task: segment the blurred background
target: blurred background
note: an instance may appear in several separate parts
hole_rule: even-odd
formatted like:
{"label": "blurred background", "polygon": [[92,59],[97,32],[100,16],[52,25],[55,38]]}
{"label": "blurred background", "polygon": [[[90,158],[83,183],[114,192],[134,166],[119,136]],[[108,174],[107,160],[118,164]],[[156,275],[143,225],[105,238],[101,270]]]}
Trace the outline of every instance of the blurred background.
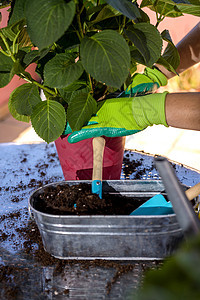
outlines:
{"label": "blurred background", "polygon": [[[125,147],[127,149],[138,151],[142,151],[146,153],[154,155],[155,154],[165,156],[169,159],[200,171],[200,132],[196,131],[186,130],[171,128],[166,128],[160,125],[150,127],[143,131],[134,135],[127,137]],[[20,144],[33,143],[39,143],[43,142],[34,131],[30,124],[17,121],[10,115],[8,108],[8,101],[10,93],[18,86],[24,83],[22,79],[20,79],[15,75],[11,82],[5,88],[0,88],[0,143],[8,143],[12,142]],[[160,89],[161,92],[167,90],[170,92],[190,92],[200,91],[200,64],[198,64],[181,74],[181,75],[169,80],[168,85]],[[177,44],[199,21],[199,17],[185,15],[178,18],[166,18],[159,26],[159,31],[166,29],[168,29],[174,43]],[[7,8],[1,9],[2,17],[1,27],[6,26],[8,15]],[[154,13],[147,9],[145,11],[149,14],[152,24],[155,24],[155,20]],[[33,63],[30,67],[33,76],[37,79],[37,75],[34,72],[35,66]]]}

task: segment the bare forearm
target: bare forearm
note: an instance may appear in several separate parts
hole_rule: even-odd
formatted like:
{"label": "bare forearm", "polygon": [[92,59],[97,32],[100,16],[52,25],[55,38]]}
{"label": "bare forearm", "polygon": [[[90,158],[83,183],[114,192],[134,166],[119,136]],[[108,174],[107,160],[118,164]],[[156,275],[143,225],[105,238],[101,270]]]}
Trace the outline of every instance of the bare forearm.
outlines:
{"label": "bare forearm", "polygon": [[200,130],[200,93],[171,93],[167,95],[165,104],[166,106],[165,110],[166,116],[167,125],[178,128],[196,130]]}
{"label": "bare forearm", "polygon": [[[180,56],[180,63],[177,69],[176,70],[178,74],[182,73],[184,71],[199,62],[200,62],[200,22],[179,42],[176,46]],[[159,65],[158,66],[158,67],[167,78],[169,79],[175,76],[175,74],[166,70],[163,66]]]}

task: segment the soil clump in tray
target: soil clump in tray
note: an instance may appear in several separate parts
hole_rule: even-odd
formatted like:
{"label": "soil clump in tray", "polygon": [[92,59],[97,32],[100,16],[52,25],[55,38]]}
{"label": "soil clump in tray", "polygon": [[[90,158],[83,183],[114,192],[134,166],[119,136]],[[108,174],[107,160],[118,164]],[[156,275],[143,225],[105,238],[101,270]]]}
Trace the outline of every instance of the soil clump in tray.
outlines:
{"label": "soil clump in tray", "polygon": [[137,198],[126,197],[119,194],[107,194],[103,195],[103,199],[100,199],[98,195],[91,192],[91,185],[86,183],[82,183],[75,185],[71,186],[67,184],[63,185],[51,186],[44,187],[43,191],[38,194],[37,198],[34,199],[34,208],[41,212],[58,215],[128,215],[146,200],[148,199],[143,198]]}

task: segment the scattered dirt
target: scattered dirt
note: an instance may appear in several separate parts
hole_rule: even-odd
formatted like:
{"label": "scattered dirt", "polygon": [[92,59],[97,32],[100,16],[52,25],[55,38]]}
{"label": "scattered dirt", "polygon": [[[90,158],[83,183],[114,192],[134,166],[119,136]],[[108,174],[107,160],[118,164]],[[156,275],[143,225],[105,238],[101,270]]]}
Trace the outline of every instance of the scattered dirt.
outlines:
{"label": "scattered dirt", "polygon": [[1,294],[4,298],[2,299],[18,299],[22,293],[22,291],[20,287],[21,285],[22,278],[25,279],[26,279],[28,269],[23,269],[19,267],[16,266],[0,265],[0,278],[1,290]]}
{"label": "scattered dirt", "polygon": [[[133,271],[135,267],[135,263],[131,263],[125,264],[118,262],[102,260],[93,260],[89,261],[85,260],[81,261],[73,260],[64,260],[55,258],[45,251],[43,245],[41,237],[37,226],[34,221],[30,221],[26,227],[16,229],[20,239],[24,240],[22,252],[30,257],[35,263],[35,268],[38,264],[41,266],[46,267],[50,266],[54,266],[53,276],[64,275],[65,269],[71,266],[78,265],[80,269],[85,270],[89,270],[90,268],[101,267],[99,268],[114,269],[114,274],[112,278],[108,278],[108,280],[105,285],[105,289],[108,295],[109,294],[113,286],[120,277],[129,272]],[[27,274],[27,269],[16,266],[10,265],[0,265],[0,286],[3,291],[4,299],[17,299],[16,295],[22,295],[21,285],[26,279]],[[66,289],[62,291],[62,295],[68,295],[70,290]],[[145,270],[149,268],[148,264],[143,263],[143,269]]]}
{"label": "scattered dirt", "polygon": [[[71,266],[77,265],[80,269],[86,270],[97,267],[108,269],[113,269],[114,273],[112,277],[107,279],[105,286],[106,291],[109,294],[113,286],[120,277],[129,272],[133,271],[135,267],[135,263],[122,263],[113,261],[95,260],[88,261],[64,260],[55,258],[45,251],[40,234],[35,222],[31,221],[25,224],[22,221],[19,227],[15,226],[16,220],[21,220],[22,212],[18,211],[17,212],[3,215],[0,218],[0,222],[8,221],[9,225],[8,230],[4,232],[4,229],[0,231],[0,245],[8,240],[13,241],[15,233],[20,242],[16,242],[16,249],[21,242],[20,253],[25,256],[26,265],[30,260],[30,265],[43,268],[52,266],[54,269],[54,276],[60,275],[64,274],[65,270]],[[82,215],[91,214],[116,215],[129,214],[144,202],[133,201],[133,199],[124,197],[117,195],[111,197],[106,195],[100,200],[98,196],[91,193],[91,185],[77,185],[72,188],[67,185],[63,186],[57,186],[57,188],[46,188],[36,201],[35,208],[49,213],[58,214],[69,214]],[[2,299],[20,299],[23,292],[21,287],[28,278],[28,268],[16,265],[12,265],[12,261],[0,265],[0,284]],[[17,186],[0,187],[0,190],[9,191],[10,195],[14,194],[11,198],[11,202],[17,203],[23,200],[17,193],[22,191],[26,192],[28,187],[35,189],[51,182],[59,181],[61,179],[53,177],[49,180],[46,180],[46,174],[49,164],[41,162],[34,166],[41,177],[38,179],[30,178],[29,184],[25,184],[21,180]],[[134,173],[133,179],[142,179],[142,177],[148,170],[143,167],[142,159],[137,161],[130,161],[128,151],[124,161],[123,171],[127,179],[130,174]],[[13,176],[18,176],[20,172],[29,177],[31,173],[30,167],[19,170],[15,175],[13,171]],[[48,163],[54,162],[57,158],[56,153],[48,154]],[[29,161],[25,154],[20,160],[24,167]],[[150,267],[152,268],[152,264],[144,263],[142,265],[144,270]],[[62,290],[62,295],[69,296],[69,289]],[[10,227],[15,229],[9,232]],[[156,261],[153,267],[157,267]]]}

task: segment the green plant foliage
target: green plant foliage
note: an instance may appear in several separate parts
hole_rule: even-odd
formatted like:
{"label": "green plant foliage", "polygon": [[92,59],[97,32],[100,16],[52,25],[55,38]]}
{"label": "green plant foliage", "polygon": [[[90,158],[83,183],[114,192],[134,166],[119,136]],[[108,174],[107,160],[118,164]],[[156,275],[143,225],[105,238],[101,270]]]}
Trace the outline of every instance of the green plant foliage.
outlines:
{"label": "green plant foliage", "polygon": [[66,123],[66,115],[64,107],[59,103],[55,101],[51,100],[47,100],[41,102],[35,106],[34,110],[31,116],[31,122],[34,129],[39,136],[48,143],[54,141],[61,135],[64,130]]}
{"label": "green plant foliage", "polygon": [[162,57],[163,58],[175,69],[179,66],[180,62],[180,57],[178,52],[174,44],[173,43],[169,33],[167,30],[164,30],[161,34],[163,39],[168,42],[168,44],[166,48]]}
{"label": "green plant foliage", "polygon": [[13,62],[10,57],[3,55],[5,54],[0,53],[0,88],[6,86],[11,80],[14,74],[10,74],[11,71],[13,66]]}
{"label": "green plant foliage", "polygon": [[38,87],[30,83],[26,83],[18,87],[11,93],[10,98],[10,106],[13,106],[17,113],[22,115],[29,116],[31,115],[35,106],[42,101],[39,94]]}
{"label": "green plant foliage", "polygon": [[155,11],[161,15],[161,16],[174,17],[178,17],[182,15],[181,11],[178,8],[174,2],[175,1],[169,0],[157,0],[159,1],[151,0],[143,0],[141,4],[141,8],[148,6],[151,10]]}
{"label": "green plant foliage", "polygon": [[200,293],[200,235],[195,236],[197,237],[191,239],[180,248],[175,255],[165,260],[165,261],[162,267],[156,270],[151,270],[147,272],[142,286],[139,291],[138,295],[131,299],[140,300],[178,300],[176,299],[186,300],[190,299],[194,300],[198,300]]}
{"label": "green plant foliage", "polygon": [[110,6],[108,5],[104,5],[106,6],[102,6],[102,7],[98,14],[95,18],[95,19],[92,20],[91,23],[93,25],[96,23],[101,22],[110,18],[112,18],[116,16],[121,15],[119,11],[117,11]]}
{"label": "green plant foliage", "polygon": [[184,14],[190,14],[196,16],[200,16],[200,9],[199,5],[195,5],[191,6],[190,4],[177,4],[178,9]]}
{"label": "green plant foliage", "polygon": [[67,2],[64,0],[53,0],[49,1],[43,0],[26,0],[25,13],[27,21],[27,29],[31,39],[35,45],[39,47],[40,50],[48,47],[59,39],[65,32],[71,23],[73,19],[75,12],[75,4],[74,0]]}
{"label": "green plant foliage", "polygon": [[140,13],[135,3],[132,2],[128,0],[107,0],[105,1],[109,4],[124,15],[130,19],[135,20],[136,20],[141,17]]}
{"label": "green plant foliage", "polygon": [[75,97],[76,92],[78,91],[78,93],[80,92],[79,90],[85,89],[87,86],[88,92],[92,92],[91,91],[89,87],[85,81],[78,80],[76,81],[64,88],[58,89],[60,94],[66,103],[67,101],[68,105],[74,96]]}
{"label": "green plant foliage", "polygon": [[62,54],[58,54],[51,60],[45,65],[44,71],[44,75],[45,85],[47,85],[51,87],[59,88],[63,88],[71,84],[75,81],[81,76],[83,72],[83,68],[81,62],[79,61],[75,62],[75,58],[77,57],[72,54],[68,53],[65,54],[63,52]]}
{"label": "green plant foliage", "polygon": [[23,19],[25,19],[25,14],[24,10],[25,8],[25,4],[27,0],[15,0],[14,3],[11,4],[12,9],[10,14],[9,17],[9,25],[11,25]]}
{"label": "green plant foliage", "polygon": [[[9,103],[11,114],[18,120],[28,122],[30,114],[32,123],[38,135],[48,142],[52,141],[61,135],[66,124],[66,116],[73,130],[78,130],[86,123],[95,112],[97,106],[96,101],[103,99],[110,93],[116,92],[120,93],[130,84],[139,63],[150,68],[156,63],[162,64],[166,69],[175,73],[180,60],[177,50],[169,34],[166,30],[159,32],[159,24],[167,17],[179,17],[186,13],[192,15],[199,16],[200,10],[200,0],[144,0],[140,2],[135,0],[20,0],[12,0],[8,25],[0,30],[0,88],[6,86],[11,80],[15,74],[29,82],[12,93]],[[35,81],[26,69],[32,63],[36,63],[36,71],[41,78],[41,82]],[[153,25],[144,7],[148,7],[155,12],[157,23]],[[42,103],[39,95],[38,88],[43,90],[47,100]],[[162,55],[162,48],[163,40],[169,43]],[[10,1],[2,1],[2,5],[7,5]]]}
{"label": "green plant foliage", "polygon": [[17,120],[20,121],[28,123],[30,122],[30,117],[28,116],[22,115],[17,113],[17,112],[14,106],[11,101],[11,96],[9,99],[8,106],[10,114]]}
{"label": "green plant foliage", "polygon": [[26,24],[25,19],[21,19],[23,20],[18,21],[15,23],[6,27],[2,28],[2,32],[5,38],[7,38],[11,41],[14,41],[16,38],[16,34],[18,37],[18,35],[22,29],[23,29],[25,24]]}
{"label": "green plant foliage", "polygon": [[36,62],[41,59],[45,56],[47,55],[50,50],[49,48],[45,49],[44,49],[40,51],[38,50],[31,50],[30,52],[26,53],[23,59],[23,63],[27,66],[32,63],[35,62]]}
{"label": "green plant foliage", "polygon": [[140,23],[133,25],[129,26],[127,30],[125,30],[125,32],[128,37],[133,43],[134,45],[143,57],[145,64],[150,67],[158,60],[161,54],[162,46],[162,39],[160,34],[157,29],[157,28],[150,24],[146,23]]}
{"label": "green plant foliage", "polygon": [[129,48],[125,40],[121,35],[114,31],[110,30],[105,30],[98,33],[89,38],[90,37],[85,37],[82,41],[80,47],[81,60],[84,67],[87,72],[97,80],[114,87],[120,88],[121,86],[128,76],[130,64],[130,53]]}
{"label": "green plant foliage", "polygon": [[80,130],[83,125],[90,119],[91,115],[95,114],[97,110],[97,103],[93,97],[91,95],[87,88],[86,88],[73,93],[71,100],[68,107],[67,114],[67,119],[73,131]]}

